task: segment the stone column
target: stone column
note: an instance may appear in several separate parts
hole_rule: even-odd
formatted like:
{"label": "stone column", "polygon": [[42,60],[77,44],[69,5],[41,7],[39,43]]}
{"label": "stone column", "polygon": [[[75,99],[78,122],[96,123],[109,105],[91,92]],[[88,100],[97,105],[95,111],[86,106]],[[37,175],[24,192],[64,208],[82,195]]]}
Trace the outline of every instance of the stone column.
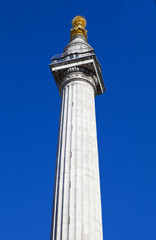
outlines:
{"label": "stone column", "polygon": [[53,204],[53,212],[52,221],[51,240],[103,240],[102,228],[101,205],[99,174],[98,152],[97,143],[96,121],[95,114],[95,89],[93,84],[94,80],[88,82],[88,76],[81,73],[76,73],[80,76],[76,78],[73,74],[69,77],[64,79],[60,88],[61,97],[62,97],[60,120],[58,143],[56,168],[55,185]]}

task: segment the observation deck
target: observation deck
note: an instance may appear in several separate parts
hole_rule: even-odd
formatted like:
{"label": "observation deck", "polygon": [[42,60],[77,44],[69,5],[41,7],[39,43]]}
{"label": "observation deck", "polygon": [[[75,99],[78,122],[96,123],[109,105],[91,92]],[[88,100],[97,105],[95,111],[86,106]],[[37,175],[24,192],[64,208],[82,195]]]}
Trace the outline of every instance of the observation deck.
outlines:
{"label": "observation deck", "polygon": [[97,90],[97,95],[101,94],[105,91],[106,91],[102,76],[101,66],[96,57],[94,50],[90,50],[92,51],[81,52],[63,53],[52,57],[51,60],[51,64],[49,64],[51,70],[54,77],[56,83],[58,87],[59,88],[64,71],[68,69],[69,68],[73,68],[73,70],[74,72],[76,68],[74,67],[81,67],[85,69],[85,72],[93,76]]}

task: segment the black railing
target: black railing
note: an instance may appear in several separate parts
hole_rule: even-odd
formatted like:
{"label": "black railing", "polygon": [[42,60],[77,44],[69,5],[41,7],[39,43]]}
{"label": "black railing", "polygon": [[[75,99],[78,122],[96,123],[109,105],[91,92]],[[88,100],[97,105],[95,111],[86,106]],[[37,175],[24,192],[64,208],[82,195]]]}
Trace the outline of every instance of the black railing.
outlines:
{"label": "black railing", "polygon": [[78,59],[91,56],[95,56],[95,54],[94,50],[92,50],[90,51],[85,52],[79,53],[81,52],[76,52],[68,54],[64,54],[64,53],[57,55],[53,56],[51,59],[51,63],[54,64],[62,62],[71,60],[76,59]]}

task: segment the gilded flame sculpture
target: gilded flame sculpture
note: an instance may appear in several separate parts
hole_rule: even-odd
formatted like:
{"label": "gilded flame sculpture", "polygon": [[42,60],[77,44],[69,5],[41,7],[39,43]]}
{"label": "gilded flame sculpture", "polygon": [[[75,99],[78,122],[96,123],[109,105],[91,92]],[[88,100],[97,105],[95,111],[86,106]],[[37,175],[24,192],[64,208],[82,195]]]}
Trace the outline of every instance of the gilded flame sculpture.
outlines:
{"label": "gilded flame sculpture", "polygon": [[83,35],[87,38],[87,30],[85,29],[86,23],[87,23],[85,18],[81,16],[76,16],[72,21],[73,28],[71,30],[71,37],[78,34],[82,34]]}

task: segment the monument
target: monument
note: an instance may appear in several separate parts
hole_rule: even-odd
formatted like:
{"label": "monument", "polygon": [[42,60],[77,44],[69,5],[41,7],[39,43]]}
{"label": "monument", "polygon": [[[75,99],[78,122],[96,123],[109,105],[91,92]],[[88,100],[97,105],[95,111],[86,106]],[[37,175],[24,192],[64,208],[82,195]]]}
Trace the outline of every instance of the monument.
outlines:
{"label": "monument", "polygon": [[103,240],[101,205],[98,153],[97,140],[96,120],[95,113],[95,96],[101,94],[106,90],[103,82],[100,64],[97,59],[93,48],[88,44],[85,18],[81,16],[76,16],[72,22],[73,27],[71,31],[70,43],[65,48],[62,54],[52,57],[50,66],[62,100],[61,105],[59,132],[56,164],[55,181],[55,185],[53,201],[52,223],[50,240]]}

